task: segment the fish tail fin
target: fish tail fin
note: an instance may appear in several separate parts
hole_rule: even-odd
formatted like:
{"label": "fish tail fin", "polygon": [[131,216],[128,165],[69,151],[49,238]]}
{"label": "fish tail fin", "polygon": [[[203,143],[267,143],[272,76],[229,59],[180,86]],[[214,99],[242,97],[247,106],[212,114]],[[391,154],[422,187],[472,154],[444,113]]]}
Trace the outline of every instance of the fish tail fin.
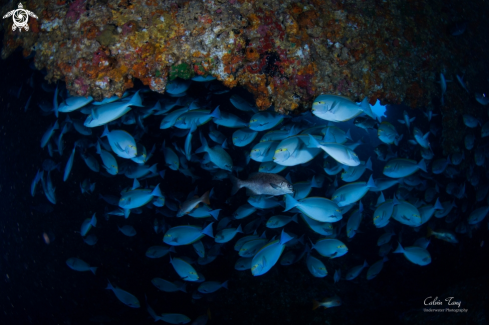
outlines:
{"label": "fish tail fin", "polygon": [[213,226],[213,222],[211,223],[202,230],[202,233],[210,237],[214,238],[212,224]]}
{"label": "fish tail fin", "polygon": [[280,244],[283,245],[293,239],[294,238],[289,235],[283,230],[282,231],[280,240]]}
{"label": "fish tail fin", "polygon": [[235,195],[242,186],[242,183],[240,179],[236,178],[233,174],[229,173],[229,177],[232,183],[232,188],[231,195]]}
{"label": "fish tail fin", "polygon": [[442,210],[444,209],[439,200],[439,199],[438,197],[434,206],[434,209],[437,210]]}
{"label": "fish tail fin", "polygon": [[140,186],[140,182],[136,179],[138,178],[134,178],[133,185],[131,189],[133,190],[139,188]]}
{"label": "fish tail fin", "polygon": [[320,308],[320,303],[318,301],[314,300],[312,300],[313,306],[312,310],[316,310],[319,306]]}
{"label": "fish tail fin", "polygon": [[401,141],[404,135],[405,134],[401,134],[400,136],[395,138],[394,141],[395,145],[398,146],[400,141]]}
{"label": "fish tail fin", "polygon": [[101,147],[99,142],[97,140],[96,149],[96,153],[100,155],[101,153]]}
{"label": "fish tail fin", "polygon": [[176,252],[174,246],[171,246],[169,250],[169,252],[171,252],[175,253]]}
{"label": "fish tail fin", "polygon": [[183,292],[186,293],[187,293],[186,286],[187,285],[184,281],[179,287],[178,289]]}
{"label": "fish tail fin", "polygon": [[201,133],[200,135],[200,139],[202,144],[203,145],[194,152],[196,153],[200,153],[205,152],[209,149],[207,141],[204,136],[203,137]]}
{"label": "fish tail fin", "polygon": [[163,170],[159,172],[160,177],[163,179],[164,179],[166,170]]}
{"label": "fish tail fin", "polygon": [[130,214],[130,209],[124,209],[124,216],[126,220],[129,216]]}
{"label": "fish tail fin", "polygon": [[108,284],[106,288],[106,289],[110,290],[114,290],[114,288],[108,279],[107,278]]}
{"label": "fish tail fin", "polygon": [[236,232],[239,233],[243,233],[243,231],[241,225],[242,224],[240,224],[237,229]]}
{"label": "fish tail fin", "polygon": [[309,143],[307,147],[310,148],[318,148],[320,144],[319,143],[313,136],[309,134]]}
{"label": "fish tail fin", "polygon": [[208,205],[210,205],[210,201],[209,197],[210,191],[208,191],[204,193],[200,199],[200,201]]}
{"label": "fish tail fin", "polygon": [[398,246],[395,251],[392,252],[394,253],[404,253],[404,250],[401,244],[399,243],[398,242]]}
{"label": "fish tail fin", "polygon": [[157,163],[156,163],[150,167],[149,170],[152,174],[158,174],[157,167]]}
{"label": "fish tail fin", "polygon": [[90,267],[90,270],[95,276],[96,272],[96,271],[98,267]]}
{"label": "fish tail fin", "polygon": [[214,118],[219,119],[221,118],[221,112],[220,114],[219,104],[210,115],[210,116]]}
{"label": "fish tail fin", "polygon": [[295,198],[288,194],[286,194],[285,196],[286,210],[285,208],[284,212],[289,210],[297,206],[299,203]]}
{"label": "fish tail fin", "polygon": [[96,183],[94,183],[90,185],[90,192],[93,192],[95,189]]}
{"label": "fish tail fin", "polygon": [[427,230],[426,238],[432,237],[431,236],[433,235],[433,231],[428,225]]}
{"label": "fish tail fin", "polygon": [[108,137],[110,132],[109,132],[107,124],[104,126],[104,130],[101,136],[102,137],[106,136]]}
{"label": "fish tail fin", "polygon": [[90,222],[93,227],[96,227],[97,223],[96,214],[94,213],[92,217],[91,222]]}
{"label": "fish tail fin", "polygon": [[368,101],[368,98],[366,97],[362,100],[361,104],[361,108],[363,112],[372,118],[372,119],[377,120],[377,118],[376,116],[371,109],[371,107]]}
{"label": "fish tail fin", "polygon": [[364,262],[363,266],[364,268],[369,266],[367,262],[366,261],[365,259]]}
{"label": "fish tail fin", "polygon": [[291,220],[296,223],[298,223],[298,219],[297,216],[299,215],[295,214],[292,218]]}
{"label": "fish tail fin", "polygon": [[216,220],[218,220],[219,213],[221,209],[215,209],[217,210],[210,211],[209,214]]}
{"label": "fish tail fin", "polygon": [[321,188],[322,186],[321,182],[318,181],[315,177],[315,175],[313,175],[313,177],[311,181],[311,188]]}
{"label": "fish tail fin", "polygon": [[128,106],[136,106],[143,107],[142,102],[141,96],[139,95],[139,91],[137,91],[133,96],[129,102],[128,101]]}
{"label": "fish tail fin", "polygon": [[419,169],[420,169],[425,172],[427,172],[427,168],[426,163],[424,159],[422,159],[418,164]]}
{"label": "fish tail fin", "polygon": [[163,195],[160,189],[159,184],[157,184],[157,185],[154,189],[151,194],[152,196],[163,197]]}
{"label": "fish tail fin", "polygon": [[58,130],[59,128],[59,124],[57,119],[53,127],[53,130]]}
{"label": "fish tail fin", "polygon": [[376,186],[373,178],[373,174],[372,174],[369,179],[366,185],[368,189],[369,188],[376,188]]}
{"label": "fish tail fin", "polygon": [[366,163],[366,167],[365,168],[370,170],[373,171],[372,162],[371,163],[371,158],[369,157]]}
{"label": "fish tail fin", "polygon": [[221,287],[228,289],[228,280],[227,280],[221,284]]}

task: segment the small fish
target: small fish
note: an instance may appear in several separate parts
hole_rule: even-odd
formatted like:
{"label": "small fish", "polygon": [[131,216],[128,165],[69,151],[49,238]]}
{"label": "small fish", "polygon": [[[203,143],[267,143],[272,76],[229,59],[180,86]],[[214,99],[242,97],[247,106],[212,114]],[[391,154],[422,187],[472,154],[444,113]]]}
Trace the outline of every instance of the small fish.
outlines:
{"label": "small fish", "polygon": [[396,158],[389,161],[384,167],[383,174],[389,177],[396,178],[400,178],[408,176],[414,173],[419,170],[427,172],[426,165],[425,161],[423,159],[417,164],[416,161],[407,159],[400,158]]}
{"label": "small fish", "polygon": [[174,292],[181,291],[186,293],[186,283],[179,281],[172,282],[161,278],[153,278],[151,281],[154,286],[160,290],[164,292]]}
{"label": "small fish", "polygon": [[210,148],[205,137],[200,134],[200,138],[201,140],[202,146],[194,152],[198,153],[207,152],[206,157],[219,168],[229,171],[232,171],[233,163],[232,159],[228,153],[224,150],[222,146],[215,146]]}
{"label": "small fish", "polygon": [[108,290],[112,290],[116,296],[119,300],[120,301],[126,305],[133,308],[140,308],[140,304],[138,299],[135,296],[128,292],[122,289],[115,287],[113,287],[109,280],[108,285],[106,289]]}
{"label": "small fish", "polygon": [[253,258],[252,263],[251,272],[253,276],[258,276],[262,275],[266,273],[276,264],[285,248],[285,244],[293,239],[293,238],[282,230],[280,239],[274,240],[269,243],[256,253],[256,254]]}
{"label": "small fish", "polygon": [[341,304],[341,300],[338,296],[334,296],[334,297],[327,298],[320,302],[313,300],[313,306],[312,310],[314,310],[318,308],[319,307],[324,307],[325,309],[334,307],[342,305]]}
{"label": "small fish", "polygon": [[299,200],[294,199],[290,194],[286,194],[285,197],[286,204],[286,208],[283,212],[296,208],[302,212],[305,215],[310,218],[320,222],[334,222],[338,221],[342,219],[342,215],[341,211],[338,206],[334,201],[325,198],[319,197],[312,197],[306,198]]}
{"label": "small fish", "polygon": [[489,104],[489,96],[485,96],[487,95],[485,93],[481,94],[482,93],[476,93],[475,96],[475,98],[480,104],[485,106]]}
{"label": "small fish", "polygon": [[94,193],[92,192],[96,189],[95,188],[96,183],[90,183],[90,180],[88,179],[84,179],[80,185],[80,187],[82,194],[87,193]]}
{"label": "small fish", "polygon": [[367,277],[366,275],[367,280],[370,280],[376,277],[381,271],[383,267],[383,264],[389,259],[385,256],[380,260],[376,262],[370,266],[367,272]]}
{"label": "small fish", "polygon": [[82,224],[80,232],[83,237],[87,235],[88,231],[90,230],[92,226],[95,227],[97,223],[96,214],[94,213],[92,217],[93,218],[86,218]]}
{"label": "small fish", "polygon": [[217,281],[206,281],[199,285],[200,286],[196,289],[200,292],[206,294],[215,292],[221,288],[225,288],[228,289],[228,281],[225,281],[221,283]]}
{"label": "small fish", "polygon": [[246,180],[241,180],[235,177],[231,174],[229,174],[230,179],[233,184],[233,188],[230,195],[236,194],[239,189],[245,187],[249,191],[250,195],[271,195],[275,196],[294,193],[293,185],[288,182],[285,178],[277,174],[265,173],[255,173]]}
{"label": "small fish", "polygon": [[110,145],[113,152],[120,157],[124,158],[129,159],[136,157],[137,153],[137,147],[136,142],[133,137],[127,132],[123,130],[114,130],[110,132],[106,124],[104,130],[101,137],[107,137]]}
{"label": "small fish", "polygon": [[346,146],[340,144],[334,143],[319,143],[313,136],[309,135],[309,143],[308,148],[320,148],[323,150],[338,162],[344,165],[349,166],[356,166],[360,165],[360,161],[356,153],[351,149]]}
{"label": "small fish", "polygon": [[369,129],[373,129],[378,130],[379,124],[376,120],[368,116],[360,116],[354,119],[354,125],[367,131],[367,133]]}
{"label": "small fish", "polygon": [[367,98],[365,98],[359,105],[350,99],[345,97],[334,95],[321,95],[316,97],[312,106],[312,113],[320,118],[333,122],[344,122],[356,117],[364,112],[373,119],[377,118],[372,111]]}
{"label": "small fish", "polygon": [[409,135],[410,133],[410,125],[416,118],[414,117],[410,119],[408,114],[405,110],[403,113],[403,120],[398,120],[399,123],[404,124],[405,124],[408,130]]}
{"label": "small fish", "polygon": [[469,92],[469,91],[464,81],[463,82],[463,77],[465,76],[460,77],[459,75],[456,75],[456,77],[459,83],[462,87],[463,89],[467,91],[468,94]]}
{"label": "small fish", "polygon": [[199,280],[199,276],[196,270],[187,262],[180,258],[171,258],[171,255],[170,257],[170,262],[174,268],[175,270],[182,280],[191,282],[195,282]]}
{"label": "small fish", "polygon": [[489,211],[489,206],[485,206],[474,210],[469,216],[467,220],[469,225],[477,224],[483,220],[487,215]]}
{"label": "small fish", "polygon": [[98,239],[95,235],[89,234],[91,235],[89,235],[85,237],[83,237],[83,241],[87,244],[91,246],[95,245],[97,243]]}
{"label": "small fish", "polygon": [[354,279],[359,276],[363,269],[369,266],[365,260],[364,263],[360,265],[355,266],[348,271],[346,275],[345,279],[350,281]]}
{"label": "small fish", "polygon": [[311,241],[311,250],[316,249],[321,256],[332,258],[336,258],[340,257],[344,255],[348,252],[348,248],[344,243],[339,240],[332,238],[324,238],[319,240],[314,245]]}
{"label": "small fish", "polygon": [[57,120],[56,120],[52,127],[48,128],[47,130],[42,137],[41,142],[41,148],[44,148],[49,141],[53,135],[55,130],[59,129],[59,125]]}
{"label": "small fish", "polygon": [[336,271],[335,269],[334,278],[334,283],[336,283],[340,281],[341,277],[341,269],[337,269]]}
{"label": "small fish", "polygon": [[396,158],[397,156],[397,154],[393,153],[391,150],[389,145],[385,144],[379,144],[374,150],[378,157],[377,158],[382,161],[386,161],[392,158]]}
{"label": "small fish", "polygon": [[194,197],[187,200],[182,204],[177,214],[177,217],[181,217],[186,214],[189,214],[199,203],[203,203],[207,205],[210,205],[209,197],[210,191],[206,191],[201,197]]}
{"label": "small fish", "polygon": [[428,227],[427,230],[427,237],[435,236],[438,239],[451,243],[458,243],[458,241],[455,235],[452,231],[446,230],[439,230],[435,231]]}
{"label": "small fish", "polygon": [[321,278],[327,276],[328,273],[326,267],[322,261],[308,254],[307,258],[306,259],[306,263],[307,267],[311,274],[315,277]]}
{"label": "small fish", "polygon": [[258,112],[251,117],[248,127],[252,130],[257,131],[261,131],[268,130],[276,126],[283,121],[284,116],[279,114],[268,112]]}
{"label": "small fish", "polygon": [[92,267],[87,263],[80,259],[76,258],[69,258],[66,262],[67,265],[72,269],[76,271],[84,272],[85,271],[91,271],[95,276],[97,268],[98,267]]}
{"label": "small fish", "polygon": [[76,145],[75,145],[65,167],[63,180],[65,183],[71,173],[72,165],[73,167],[74,157],[75,153]]}
{"label": "small fish", "polygon": [[463,114],[463,120],[465,125],[470,128],[474,128],[478,126],[480,123],[480,121],[474,117],[468,114]]}
{"label": "small fish", "polygon": [[397,249],[392,253],[403,253],[406,258],[407,259],[411,262],[418,265],[423,266],[427,265],[431,263],[431,256],[429,252],[425,249],[421,247],[414,246],[403,248],[399,242]]}
{"label": "small fish", "polygon": [[218,243],[222,244],[228,242],[234,238],[237,233],[243,233],[243,231],[240,224],[239,224],[238,228],[229,228],[223,229],[217,232],[215,236],[215,242]]}
{"label": "small fish", "polygon": [[136,231],[133,227],[129,225],[126,225],[122,227],[122,228],[118,226],[119,231],[120,231],[125,235],[129,237],[135,236],[137,232]]}
{"label": "small fish", "polygon": [[131,110],[131,106],[143,107],[141,98],[139,94],[140,91],[137,91],[129,101],[118,101],[107,104],[94,107],[91,111],[91,114],[89,114],[84,123],[85,126],[91,128],[99,126],[104,125],[121,117]]}

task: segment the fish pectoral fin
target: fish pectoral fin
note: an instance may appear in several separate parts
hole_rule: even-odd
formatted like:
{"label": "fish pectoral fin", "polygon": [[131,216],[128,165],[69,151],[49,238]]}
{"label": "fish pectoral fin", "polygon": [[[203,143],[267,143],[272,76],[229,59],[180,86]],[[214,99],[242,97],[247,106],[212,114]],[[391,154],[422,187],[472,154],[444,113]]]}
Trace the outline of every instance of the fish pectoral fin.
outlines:
{"label": "fish pectoral fin", "polygon": [[270,182],[270,186],[273,188],[278,190],[280,187],[278,185],[271,183]]}
{"label": "fish pectoral fin", "polygon": [[122,148],[120,144],[117,142],[116,142],[114,146],[121,151],[125,152],[126,150]]}

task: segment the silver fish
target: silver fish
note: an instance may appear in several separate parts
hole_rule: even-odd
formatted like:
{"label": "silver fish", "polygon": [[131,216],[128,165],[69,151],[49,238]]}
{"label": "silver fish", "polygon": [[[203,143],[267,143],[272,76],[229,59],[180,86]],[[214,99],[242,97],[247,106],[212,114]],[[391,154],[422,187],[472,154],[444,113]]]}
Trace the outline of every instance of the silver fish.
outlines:
{"label": "silver fish", "polygon": [[275,196],[294,193],[293,185],[283,177],[279,175],[275,174],[267,173],[255,173],[247,180],[242,180],[238,179],[231,174],[229,175],[231,180],[233,184],[232,195],[234,195],[240,188],[245,187],[248,189],[251,195],[271,195]]}

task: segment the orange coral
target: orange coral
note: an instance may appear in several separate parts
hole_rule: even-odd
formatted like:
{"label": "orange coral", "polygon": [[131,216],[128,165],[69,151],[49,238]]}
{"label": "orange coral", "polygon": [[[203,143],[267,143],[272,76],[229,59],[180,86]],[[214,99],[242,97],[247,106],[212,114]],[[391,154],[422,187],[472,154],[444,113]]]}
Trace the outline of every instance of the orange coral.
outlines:
{"label": "orange coral", "polygon": [[246,59],[251,62],[258,60],[260,57],[260,55],[256,49],[252,47],[247,47],[246,50]]}
{"label": "orange coral", "polygon": [[39,25],[37,19],[29,19],[28,23],[29,27],[29,30],[33,32],[34,33],[39,33]]}
{"label": "orange coral", "polygon": [[297,21],[298,25],[302,28],[311,28],[315,26],[317,22],[316,21],[318,17],[318,13],[314,10],[308,10],[299,15]]}

